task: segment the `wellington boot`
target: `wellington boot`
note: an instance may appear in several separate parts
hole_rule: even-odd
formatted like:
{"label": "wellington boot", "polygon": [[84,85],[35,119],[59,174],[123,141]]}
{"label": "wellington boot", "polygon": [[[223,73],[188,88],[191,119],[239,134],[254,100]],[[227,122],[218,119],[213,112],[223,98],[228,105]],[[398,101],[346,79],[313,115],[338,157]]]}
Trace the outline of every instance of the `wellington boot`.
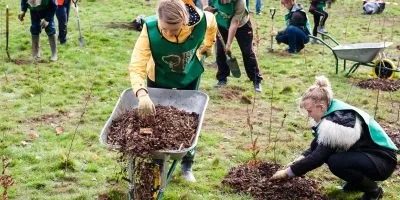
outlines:
{"label": "wellington boot", "polygon": [[53,35],[52,35],[48,37],[50,46],[51,48],[51,56],[50,61],[56,61],[58,60],[57,51],[57,47],[56,38],[55,34]]}
{"label": "wellington boot", "polygon": [[40,39],[39,35],[32,35],[32,55],[33,59],[36,59],[40,58],[40,54],[39,49],[40,49],[39,40]]}
{"label": "wellington boot", "polygon": [[196,180],[194,176],[193,172],[191,168],[192,168],[193,161],[183,161],[181,164],[181,169],[183,178],[188,182],[196,182]]}

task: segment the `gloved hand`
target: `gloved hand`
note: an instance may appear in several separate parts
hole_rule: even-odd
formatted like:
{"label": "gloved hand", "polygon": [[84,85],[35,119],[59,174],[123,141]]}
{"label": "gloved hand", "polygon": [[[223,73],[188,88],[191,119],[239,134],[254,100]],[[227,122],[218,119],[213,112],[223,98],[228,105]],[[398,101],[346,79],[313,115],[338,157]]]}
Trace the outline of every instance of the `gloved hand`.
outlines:
{"label": "gloved hand", "polygon": [[204,8],[204,11],[206,11],[210,12],[214,14],[217,10],[215,7],[211,6],[206,6],[208,7]]}
{"label": "gloved hand", "polygon": [[286,167],[288,167],[294,163],[306,157],[302,155],[298,157],[294,160],[286,165]]}
{"label": "gloved hand", "polygon": [[201,55],[205,55],[207,57],[211,56],[212,53],[211,48],[209,48],[204,46],[200,48],[199,52]]}
{"label": "gloved hand", "polygon": [[40,23],[41,28],[44,29],[48,26],[49,22],[44,19],[42,19]]}
{"label": "gloved hand", "polygon": [[25,12],[21,11],[18,15],[18,19],[21,21],[23,21],[25,16]]}
{"label": "gloved hand", "polygon": [[283,180],[289,178],[289,176],[287,172],[286,173],[286,169],[282,170],[280,170],[275,173],[270,179],[271,181],[276,180]]}
{"label": "gloved hand", "polygon": [[155,113],[155,107],[148,94],[146,94],[138,97],[139,101],[139,105],[138,109],[139,115],[141,118],[156,114]]}

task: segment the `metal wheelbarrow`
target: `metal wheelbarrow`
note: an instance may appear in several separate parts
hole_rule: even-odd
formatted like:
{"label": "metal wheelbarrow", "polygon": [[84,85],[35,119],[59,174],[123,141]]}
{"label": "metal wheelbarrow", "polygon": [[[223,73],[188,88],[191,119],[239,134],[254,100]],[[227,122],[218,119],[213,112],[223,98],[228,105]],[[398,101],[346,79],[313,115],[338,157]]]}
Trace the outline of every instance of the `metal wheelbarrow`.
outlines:
{"label": "metal wheelbarrow", "polygon": [[[181,160],[189,151],[194,149],[197,144],[199,137],[204,115],[209,99],[208,95],[199,91],[193,90],[178,90],[168,89],[148,88],[149,94],[155,105],[171,106],[189,112],[194,112],[198,114],[198,125],[195,136],[190,147],[177,150],[161,150],[152,152],[150,157],[156,165],[157,170],[153,170],[154,172],[155,179],[153,187],[155,190],[153,194],[154,199],[161,199],[168,183],[179,160]],[[107,138],[112,120],[117,118],[122,114],[138,107],[138,99],[134,97],[132,89],[127,89],[123,91],[114,108],[111,115],[105,124],[100,134],[100,142],[105,145],[110,149],[119,149],[119,146],[109,144]],[[134,192],[135,188],[134,181],[134,159],[131,155],[128,159],[129,199],[134,199]],[[173,160],[168,169],[168,160]]]}
{"label": "metal wheelbarrow", "polygon": [[[382,78],[388,79],[393,77],[395,72],[400,72],[399,68],[396,68],[394,64],[391,60],[386,58],[381,52],[381,50],[392,45],[392,42],[366,43],[340,44],[334,39],[330,35],[323,33],[319,32],[322,36],[322,38],[327,38],[337,45],[334,47],[330,46],[327,42],[320,38],[313,36],[309,37],[317,40],[326,46],[331,50],[335,57],[336,63],[336,75],[338,72],[338,58],[344,59],[344,72],[346,69],[346,62],[347,60],[355,62],[352,66],[348,71],[346,75],[348,77],[350,74],[355,72],[360,65],[371,67],[373,68],[373,72],[377,77]],[[379,53],[380,54],[379,58],[375,59]]]}

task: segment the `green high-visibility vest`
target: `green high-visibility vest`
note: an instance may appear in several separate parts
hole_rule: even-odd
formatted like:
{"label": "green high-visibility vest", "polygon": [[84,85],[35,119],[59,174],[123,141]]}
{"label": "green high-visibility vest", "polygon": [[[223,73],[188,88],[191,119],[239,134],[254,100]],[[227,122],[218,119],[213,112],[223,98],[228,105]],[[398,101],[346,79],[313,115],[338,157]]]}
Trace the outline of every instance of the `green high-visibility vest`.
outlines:
{"label": "green high-visibility vest", "polygon": [[219,0],[213,0],[212,2],[212,6],[217,9],[217,11],[216,20],[218,25],[224,27],[225,29],[229,29],[230,24],[233,16],[234,16],[235,10],[236,0],[234,0],[229,3],[224,4],[220,4]]}
{"label": "green high-visibility vest", "polygon": [[206,16],[204,14],[200,21],[194,28],[190,36],[182,43],[177,43],[171,42],[164,38],[157,25],[157,17],[146,18],[146,22],[150,45],[151,52],[155,63],[155,83],[160,86],[167,88],[172,88],[181,89],[186,87],[195,80],[200,77],[204,70],[203,66],[196,55],[197,50],[204,40],[207,26]]}
{"label": "green high-visibility vest", "polygon": [[352,110],[354,111],[362,117],[367,126],[368,126],[370,135],[374,143],[375,143],[380,146],[384,147],[397,151],[398,149],[391,139],[388,136],[378,123],[367,113],[359,109],[341,101],[336,99],[333,99],[329,108],[324,114],[323,118],[330,114],[331,113],[340,110]]}
{"label": "green high-visibility vest", "polygon": [[[33,2],[35,3],[35,4],[30,4],[29,0],[28,3],[28,8],[32,11],[40,11],[46,9],[46,8],[48,5],[50,0],[38,0]],[[39,5],[34,5],[37,4]]]}

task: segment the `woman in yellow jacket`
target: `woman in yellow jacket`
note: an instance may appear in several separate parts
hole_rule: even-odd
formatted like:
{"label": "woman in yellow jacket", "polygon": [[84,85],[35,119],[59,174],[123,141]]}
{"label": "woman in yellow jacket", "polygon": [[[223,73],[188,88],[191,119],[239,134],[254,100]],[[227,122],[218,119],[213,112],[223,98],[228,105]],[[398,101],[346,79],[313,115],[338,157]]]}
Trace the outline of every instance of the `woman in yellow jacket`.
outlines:
{"label": "woman in yellow jacket", "polygon": [[[157,10],[157,16],[147,18],[140,35],[133,50],[129,67],[130,78],[134,94],[139,100],[139,116],[144,117],[155,114],[155,107],[148,94],[147,87],[193,90],[198,89],[201,74],[204,70],[202,64],[199,60],[200,55],[209,56],[214,43],[217,29],[217,24],[214,15],[208,12],[203,12],[196,7],[192,0],[160,0]],[[195,178],[191,169],[193,162],[194,154],[194,150],[189,152],[182,160],[182,174],[185,180],[195,183]]]}

